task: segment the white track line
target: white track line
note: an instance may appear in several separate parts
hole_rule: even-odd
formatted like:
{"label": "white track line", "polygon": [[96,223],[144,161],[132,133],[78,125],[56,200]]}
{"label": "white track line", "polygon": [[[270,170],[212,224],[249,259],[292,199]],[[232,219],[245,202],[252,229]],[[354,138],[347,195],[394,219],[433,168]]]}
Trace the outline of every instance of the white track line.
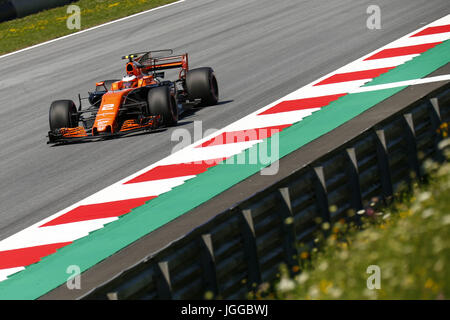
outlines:
{"label": "white track line", "polygon": [[8,276],[23,270],[26,269],[23,267],[15,267],[17,268],[12,268],[4,269],[0,270],[0,282],[6,280]]}
{"label": "white track line", "polygon": [[410,86],[414,85],[430,83],[442,81],[446,81],[450,80],[450,75],[440,75],[442,76],[437,76],[433,77],[425,78],[410,80],[403,81],[392,83],[377,85],[370,86],[353,89],[354,90],[349,91],[349,93],[357,93],[375,91],[393,88],[397,87]]}

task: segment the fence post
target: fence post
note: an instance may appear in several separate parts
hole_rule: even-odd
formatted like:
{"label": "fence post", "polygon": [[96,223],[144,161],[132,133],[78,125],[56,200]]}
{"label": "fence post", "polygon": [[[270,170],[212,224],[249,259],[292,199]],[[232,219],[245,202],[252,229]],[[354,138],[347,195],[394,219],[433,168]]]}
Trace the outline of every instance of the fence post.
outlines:
{"label": "fence post", "polygon": [[434,136],[435,137],[434,142],[434,146],[436,154],[436,160],[440,162],[444,162],[445,158],[442,152],[438,147],[439,142],[442,140],[442,137],[438,132],[442,123],[442,119],[440,111],[439,100],[436,98],[431,98],[430,101],[431,106],[430,109],[430,114],[431,124]]}
{"label": "fence post", "polygon": [[206,291],[211,291],[215,298],[218,294],[218,288],[216,270],[216,265],[214,252],[211,234],[202,234],[201,237],[202,248],[201,255],[201,261],[205,283],[205,287]]}
{"label": "fence post", "polygon": [[281,208],[280,213],[282,224],[282,231],[284,236],[283,243],[286,258],[286,262],[290,269],[291,274],[296,273],[292,271],[292,267],[297,266],[298,262],[297,258],[298,254],[296,243],[296,237],[294,216],[292,210],[292,206],[290,198],[290,191],[289,187],[284,187],[278,189],[281,196]]}
{"label": "fence post", "polygon": [[[359,168],[355,150],[354,146],[346,149],[346,153],[348,160],[348,164],[347,168],[349,181],[349,185],[351,190],[351,200],[352,206],[355,212],[355,213],[363,208],[361,188],[359,178]],[[357,215],[354,216],[358,219],[360,217]]]}
{"label": "fence post", "polygon": [[387,147],[384,130],[380,129],[375,131],[377,139],[377,156],[379,171],[381,179],[382,191],[385,202],[389,203],[393,195],[393,189],[390,170],[389,163]]}
{"label": "fence post", "polygon": [[156,280],[157,278],[156,284],[157,286],[158,298],[161,299],[165,300],[172,299],[172,288],[169,269],[168,261],[163,261],[156,263],[155,268],[156,266],[156,270],[155,274],[157,275]]}
{"label": "fence post", "polygon": [[329,208],[328,197],[325,178],[323,168],[323,166],[318,166],[313,168],[316,177],[314,185],[315,192],[317,203],[321,217],[324,222],[330,222],[331,220]]}
{"label": "fence post", "polygon": [[248,286],[249,290],[254,290],[254,284],[258,284],[261,283],[261,274],[258,255],[257,250],[256,237],[252,214],[251,209],[241,210],[242,219],[243,217],[242,231],[244,243],[244,248],[248,263]]}
{"label": "fence post", "polygon": [[[408,160],[410,167],[418,179],[422,176],[419,164],[417,149],[416,136],[413,118],[411,113],[406,113],[402,116],[406,124],[406,138],[408,153]],[[410,181],[409,185],[412,185],[410,176]]]}

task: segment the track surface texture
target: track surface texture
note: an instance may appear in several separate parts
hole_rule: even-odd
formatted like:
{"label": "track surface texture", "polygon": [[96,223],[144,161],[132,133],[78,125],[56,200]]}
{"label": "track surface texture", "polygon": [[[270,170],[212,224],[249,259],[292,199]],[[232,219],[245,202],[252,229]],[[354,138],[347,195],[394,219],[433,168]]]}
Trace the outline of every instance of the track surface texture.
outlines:
{"label": "track surface texture", "polygon": [[221,104],[199,110],[181,119],[178,127],[193,131],[193,121],[203,121],[203,130],[223,127],[328,73],[448,13],[448,0],[412,0],[380,1],[382,24],[381,30],[369,30],[366,26],[368,1],[341,0],[332,2],[324,0],[307,1],[289,0],[276,1],[262,0],[239,1],[186,0],[182,3],[116,23],[0,59],[0,117],[1,121],[0,134],[0,241],[5,238],[43,219],[169,155],[179,141],[170,141],[173,128],[157,133],[136,135],[114,140],[53,147],[46,145],[46,134],[48,130],[48,108],[52,100],[67,98],[77,101],[78,91],[85,97],[97,81],[120,77],[124,72],[124,63],[119,58],[127,53],[151,49],[172,48],[179,53],[186,52],[190,53],[190,67],[211,66],[215,69],[220,88]]}

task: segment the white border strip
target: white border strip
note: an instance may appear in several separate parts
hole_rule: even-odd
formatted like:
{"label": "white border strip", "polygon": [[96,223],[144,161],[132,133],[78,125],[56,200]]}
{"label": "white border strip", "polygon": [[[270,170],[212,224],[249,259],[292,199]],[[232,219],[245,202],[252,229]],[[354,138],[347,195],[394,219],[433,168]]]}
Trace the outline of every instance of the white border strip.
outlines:
{"label": "white border strip", "polygon": [[364,87],[357,88],[349,91],[349,93],[357,93],[375,91],[393,88],[397,87],[408,86],[416,85],[442,81],[446,81],[450,80],[450,75],[440,75],[442,76],[437,76],[433,77],[417,79],[403,81],[391,83],[376,85]]}

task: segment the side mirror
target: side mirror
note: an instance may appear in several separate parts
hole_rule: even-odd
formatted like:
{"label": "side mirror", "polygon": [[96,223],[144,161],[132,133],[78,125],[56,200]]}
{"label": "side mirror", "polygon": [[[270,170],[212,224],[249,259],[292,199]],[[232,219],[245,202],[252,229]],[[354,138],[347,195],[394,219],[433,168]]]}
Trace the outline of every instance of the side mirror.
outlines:
{"label": "side mirror", "polygon": [[107,89],[104,81],[100,81],[102,82],[97,82],[96,85],[96,89],[97,93],[99,91],[108,91],[108,89]]}

